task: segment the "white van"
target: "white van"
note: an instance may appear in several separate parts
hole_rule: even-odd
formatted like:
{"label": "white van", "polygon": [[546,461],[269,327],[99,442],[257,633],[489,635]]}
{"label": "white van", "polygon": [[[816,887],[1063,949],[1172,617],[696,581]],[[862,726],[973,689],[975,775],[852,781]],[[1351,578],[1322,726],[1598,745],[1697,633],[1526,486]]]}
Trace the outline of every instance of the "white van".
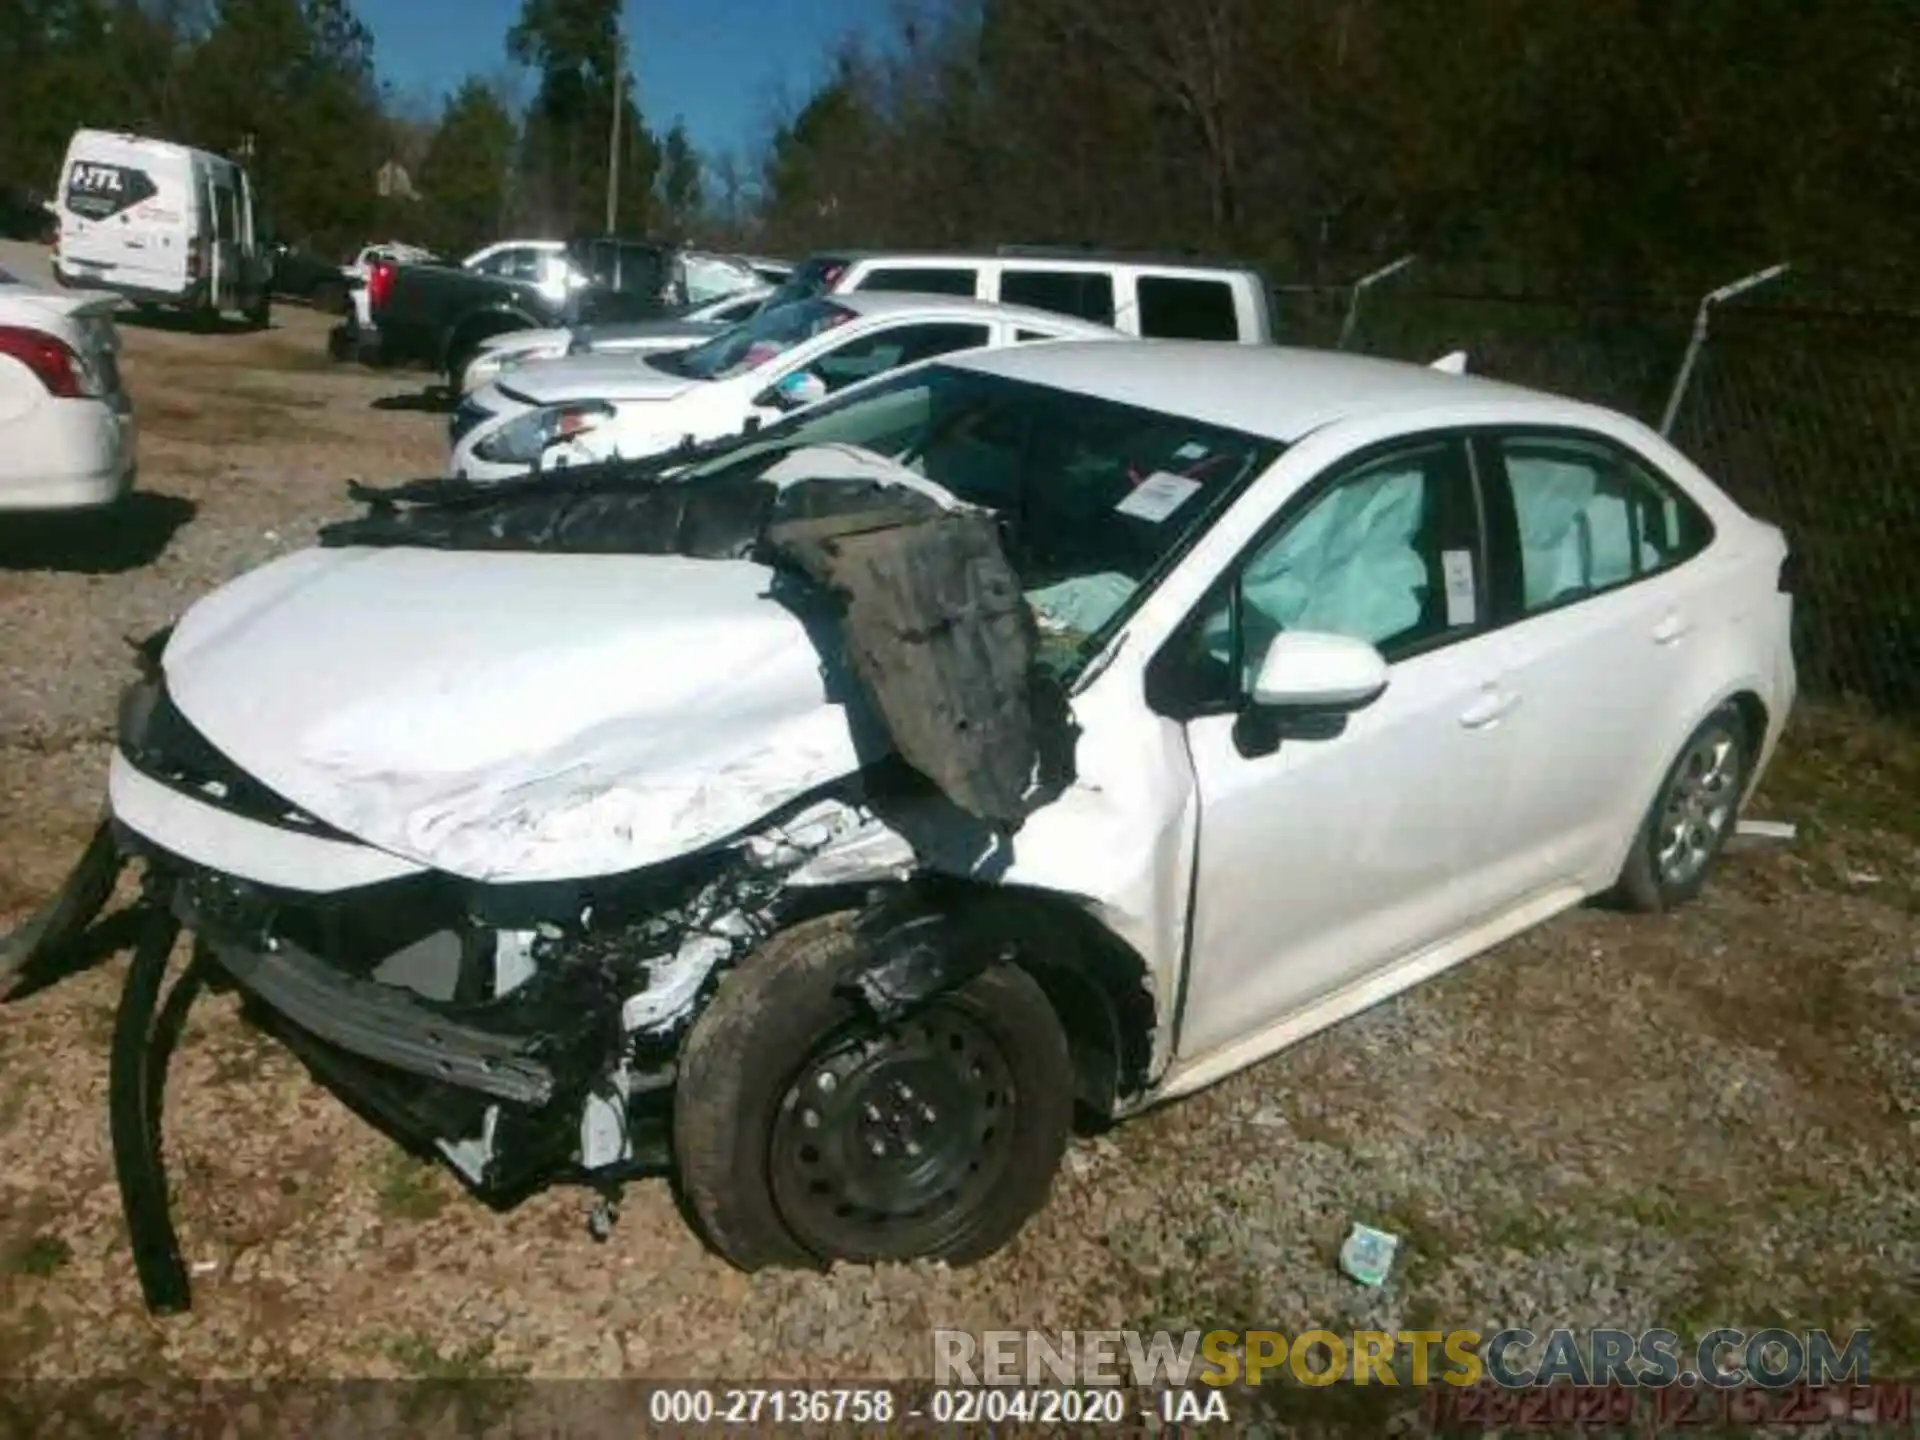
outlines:
{"label": "white van", "polygon": [[203,315],[238,311],[259,326],[268,322],[271,258],[255,214],[253,190],[244,169],[220,155],[136,135],[81,129],[71,139],[52,205],[58,222],[53,274],[63,286],[116,293],[135,301]]}
{"label": "white van", "polygon": [[1265,346],[1275,340],[1267,281],[1259,271],[1236,262],[1210,263],[1182,256],[1152,256],[1084,248],[1005,245],[992,252],[835,251],[814,253],[768,298],[768,308],[825,294],[877,291],[941,294],[1030,307],[1075,316],[1142,338],[1206,340]]}

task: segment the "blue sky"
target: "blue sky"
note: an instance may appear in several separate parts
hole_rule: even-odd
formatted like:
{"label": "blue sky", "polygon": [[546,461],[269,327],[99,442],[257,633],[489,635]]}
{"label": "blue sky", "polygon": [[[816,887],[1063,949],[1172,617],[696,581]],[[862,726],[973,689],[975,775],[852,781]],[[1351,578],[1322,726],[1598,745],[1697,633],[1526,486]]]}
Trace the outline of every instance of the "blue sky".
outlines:
{"label": "blue sky", "polygon": [[[782,91],[801,101],[823,73],[832,44],[852,29],[878,31],[887,25],[890,0],[627,0],[624,23],[641,106],[649,124],[661,130],[681,115],[696,145],[705,151],[757,145]],[[489,76],[506,68],[505,35],[519,14],[521,0],[359,0],[355,8],[373,33],[378,72],[403,93],[449,91],[471,72]]]}

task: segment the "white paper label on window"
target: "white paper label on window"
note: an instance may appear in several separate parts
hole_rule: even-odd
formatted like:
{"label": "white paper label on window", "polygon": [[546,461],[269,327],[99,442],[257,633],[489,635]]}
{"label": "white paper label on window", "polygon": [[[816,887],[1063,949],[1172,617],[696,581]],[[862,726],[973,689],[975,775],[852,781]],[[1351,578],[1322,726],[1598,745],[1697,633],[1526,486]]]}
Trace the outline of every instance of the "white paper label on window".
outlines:
{"label": "white paper label on window", "polygon": [[1472,625],[1476,618],[1475,576],[1471,552],[1464,550],[1446,550],[1442,555],[1446,605],[1446,622],[1449,627]]}
{"label": "white paper label on window", "polygon": [[1205,457],[1209,452],[1209,448],[1206,444],[1199,442],[1189,442],[1179,447],[1174,453],[1174,458],[1183,461],[1193,461]]}
{"label": "white paper label on window", "polygon": [[1202,488],[1199,482],[1164,471],[1155,471],[1136,486],[1115,507],[1115,512],[1148,520],[1157,523],[1163,521]]}

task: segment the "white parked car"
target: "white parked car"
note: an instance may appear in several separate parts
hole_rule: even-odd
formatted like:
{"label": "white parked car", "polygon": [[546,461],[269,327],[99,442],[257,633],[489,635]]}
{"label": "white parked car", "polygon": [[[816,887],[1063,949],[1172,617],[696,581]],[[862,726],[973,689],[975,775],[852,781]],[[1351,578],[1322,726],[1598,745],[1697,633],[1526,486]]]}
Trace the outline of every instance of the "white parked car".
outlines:
{"label": "white parked car", "polygon": [[659,454],[687,442],[705,443],[772,420],[860,381],[951,351],[1044,339],[1124,339],[1109,327],[1049,312],[925,294],[877,294],[822,297],[766,310],[691,349],[635,355],[593,355],[557,360],[510,374],[465,396],[451,419],[449,473],[477,481],[509,478],[533,469]]}
{"label": "white parked car", "polygon": [[[1656,911],[1698,892],[1785,725],[1795,692],[1782,540],[1646,427],[1612,412],[1492,382],[1350,355],[1151,341],[979,348],[866,385],[680,469],[617,466],[502,487],[418,486],[204,599],[182,619],[125,705],[108,789],[118,835],[217,963],[328,1080],[441,1153],[480,1192],[670,1168],[709,1240],[739,1265],[986,1255],[1045,1200],[1077,1103],[1115,1117],[1191,1092],[1601,893]],[[103,839],[32,936],[53,944],[96,911],[117,867]],[[131,967],[121,1030],[136,1034],[176,934],[154,921]],[[136,1161],[149,1093],[129,1080],[114,1095]]]}
{"label": "white parked car", "polygon": [[47,293],[0,269],[0,511],[81,509],[109,505],[124,496],[134,483],[136,439],[132,404],[120,380],[117,362],[118,338],[111,316],[119,301],[115,296]]}
{"label": "white parked car", "polygon": [[526,364],[577,354],[635,353],[687,349],[756,314],[771,291],[771,287],[762,286],[689,307],[671,319],[611,323],[603,325],[513,331],[484,340],[464,372],[461,388],[467,394]]}

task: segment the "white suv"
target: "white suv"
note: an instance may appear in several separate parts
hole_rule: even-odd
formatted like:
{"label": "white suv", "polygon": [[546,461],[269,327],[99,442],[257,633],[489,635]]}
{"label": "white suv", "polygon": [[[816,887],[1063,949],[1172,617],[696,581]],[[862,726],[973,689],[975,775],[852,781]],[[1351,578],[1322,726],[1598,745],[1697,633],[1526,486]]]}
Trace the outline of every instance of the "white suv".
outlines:
{"label": "white suv", "polygon": [[1255,270],[1231,264],[1208,264],[1187,259],[1103,254],[1092,250],[1008,246],[991,253],[860,251],[820,252],[809,258],[770,298],[769,306],[825,294],[876,291],[900,291],[968,297],[1073,315],[1142,338],[1208,340],[1258,345],[1274,343],[1266,280]]}

